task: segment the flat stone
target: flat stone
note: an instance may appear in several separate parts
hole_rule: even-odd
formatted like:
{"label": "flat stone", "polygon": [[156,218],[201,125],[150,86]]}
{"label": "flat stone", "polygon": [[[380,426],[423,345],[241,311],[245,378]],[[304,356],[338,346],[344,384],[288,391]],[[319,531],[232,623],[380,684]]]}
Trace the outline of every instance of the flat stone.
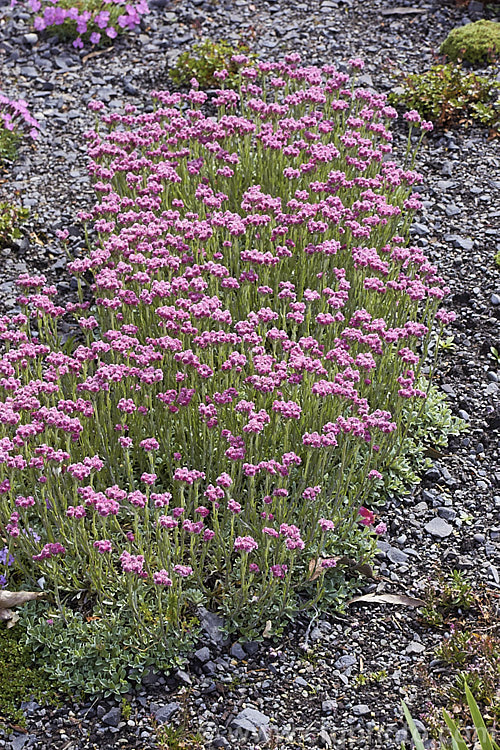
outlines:
{"label": "flat stone", "polygon": [[335,661],[334,666],[336,669],[343,670],[355,665],[358,662],[355,656],[351,654],[348,654],[341,657]]}
{"label": "flat stone", "polygon": [[117,727],[121,720],[121,707],[112,707],[107,713],[102,716],[102,722],[108,726],[113,727]]}
{"label": "flat stone", "polygon": [[161,724],[169,722],[176,712],[177,713],[181,707],[179,703],[175,702],[172,702],[164,706],[158,707],[155,706],[152,712],[157,722]]}
{"label": "flat stone", "polygon": [[246,708],[241,711],[232,722],[231,725],[233,729],[240,729],[257,735],[260,728],[269,726],[270,718],[258,710],[251,708]]}
{"label": "flat stone", "polygon": [[387,553],[387,556],[390,561],[395,564],[405,564],[408,560],[408,555],[402,551],[395,547],[391,547]]}
{"label": "flat stone", "polygon": [[496,306],[500,305],[500,295],[493,293],[491,296],[490,301],[492,305]]}
{"label": "flat stone", "polygon": [[230,655],[235,658],[239,660],[244,660],[247,655],[243,647],[239,642],[235,642],[231,647],[230,651]]}
{"label": "flat stone", "polygon": [[208,662],[211,658],[211,654],[209,649],[205,646],[197,650],[194,654],[195,658],[202,663],[204,663]]}
{"label": "flat stone", "polygon": [[202,629],[210,640],[216,645],[221,645],[225,642],[226,637],[222,630],[224,623],[223,618],[216,614],[208,611],[203,607],[199,607],[200,624]]}
{"label": "flat stone", "polygon": [[419,654],[425,651],[425,645],[417,641],[412,641],[406,648],[406,650],[405,650],[407,654]]}
{"label": "flat stone", "polygon": [[442,517],[436,516],[427,523],[424,527],[427,533],[440,538],[445,538],[449,536],[452,532],[452,526],[446,522]]}
{"label": "flat stone", "polygon": [[353,705],[352,711],[353,715],[358,716],[364,716],[370,713],[370,707],[366,704],[359,704],[354,706]]}

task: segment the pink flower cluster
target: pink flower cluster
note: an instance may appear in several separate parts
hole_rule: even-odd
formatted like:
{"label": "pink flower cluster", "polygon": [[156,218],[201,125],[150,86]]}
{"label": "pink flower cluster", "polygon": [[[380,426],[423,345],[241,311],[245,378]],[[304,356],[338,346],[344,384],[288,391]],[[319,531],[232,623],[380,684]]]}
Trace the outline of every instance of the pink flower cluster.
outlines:
{"label": "pink flower cluster", "polygon": [[[368,502],[400,444],[412,402],[425,399],[420,358],[446,287],[419,247],[407,247],[403,236],[419,203],[411,191],[421,176],[390,161],[392,110],[382,95],[349,86],[348,76],[332,67],[302,67],[297,54],[279,63],[259,63],[248,76],[243,67],[241,94],[221,88],[211,103],[219,109],[217,119],[203,113],[196,85],[188,94],[156,92],[154,112],[107,113],[102,103],[93,103],[102,125],[88,133],[90,169],[99,202],[82,219],[93,220],[99,243],[69,266],[76,277],[92,274],[93,310],[84,299],[62,308],[44,277],[24,275],[19,279],[21,314],[0,320],[0,337],[5,345],[0,361],[0,516],[19,555],[25,547],[36,564],[66,553],[43,574],[68,581],[65,569],[72,567],[73,582],[82,576],[80,558],[86,549],[99,564],[91,567],[92,586],[97,590],[121,583],[124,597],[143,595],[182,603],[183,580],[207,593],[219,576],[228,582],[224,597],[236,613],[254,601],[270,601],[281,579],[306,582],[311,559],[336,561],[347,538],[351,546],[369,534],[376,516],[359,503]],[[53,333],[64,315],[79,333],[73,347],[62,351]],[[38,528],[39,544],[21,533],[25,528]]]}
{"label": "pink flower cluster", "polygon": [[27,130],[31,138],[35,139],[38,137],[40,125],[36,119],[30,114],[27,102],[23,100],[11,100],[0,92],[0,126],[9,131],[16,132],[20,130]]}
{"label": "pink flower cluster", "polygon": [[[85,39],[89,41],[92,45],[96,45],[105,40],[113,40],[121,31],[134,28],[139,25],[141,17],[149,13],[149,8],[147,0],[135,0],[126,4],[121,0],[104,0],[100,8],[89,9],[85,6],[83,10],[76,4],[71,7],[65,7],[56,0],[28,0],[22,3],[35,16],[33,25],[36,31],[43,31],[47,29],[57,32],[57,27],[64,26],[66,31],[70,30],[74,37],[73,46],[77,49],[83,48]],[[11,7],[16,6],[20,0],[11,0]]]}

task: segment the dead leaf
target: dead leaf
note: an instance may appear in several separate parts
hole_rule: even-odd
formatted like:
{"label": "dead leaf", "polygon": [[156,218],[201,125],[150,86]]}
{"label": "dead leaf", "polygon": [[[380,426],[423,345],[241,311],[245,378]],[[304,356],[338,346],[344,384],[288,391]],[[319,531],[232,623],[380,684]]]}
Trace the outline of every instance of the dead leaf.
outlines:
{"label": "dead leaf", "polygon": [[425,605],[425,602],[421,599],[401,594],[382,594],[371,593],[354,597],[346,603],[349,604],[360,602],[379,604],[399,604],[414,607],[420,607]]}
{"label": "dead leaf", "polygon": [[115,48],[112,46],[101,50],[99,50],[93,51],[89,53],[82,58],[82,62],[86,62],[86,61],[95,57],[100,56],[104,54],[113,50]]}
{"label": "dead leaf", "polygon": [[309,580],[314,581],[322,575],[326,571],[322,564],[325,562],[327,563],[333,560],[337,563],[338,558],[334,557],[314,557],[309,563]]}
{"label": "dead leaf", "polygon": [[271,634],[272,628],[272,622],[269,620],[267,620],[266,623],[262,636],[264,638],[269,638]]}
{"label": "dead leaf", "polygon": [[7,627],[12,627],[19,618],[17,614],[10,608],[20,606],[24,604],[28,601],[36,599],[44,595],[42,593],[21,591],[17,592],[2,590],[0,593],[0,620],[7,621]]}

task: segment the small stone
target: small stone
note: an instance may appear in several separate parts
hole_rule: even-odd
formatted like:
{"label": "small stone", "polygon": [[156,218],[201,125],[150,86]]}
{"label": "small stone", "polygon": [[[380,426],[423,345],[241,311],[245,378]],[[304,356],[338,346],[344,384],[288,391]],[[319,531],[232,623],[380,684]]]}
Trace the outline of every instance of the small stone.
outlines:
{"label": "small stone", "polygon": [[352,713],[356,716],[364,716],[370,713],[370,709],[368,705],[364,704],[359,704],[352,707]]}
{"label": "small stone", "polygon": [[171,702],[165,706],[157,707],[153,712],[154,717],[159,724],[168,723],[173,716],[173,715],[181,709],[180,704],[176,702]]}
{"label": "small stone", "polygon": [[250,641],[242,644],[245,651],[248,656],[254,656],[260,649],[260,644],[254,641]]}
{"label": "small stone", "polygon": [[427,481],[435,482],[439,480],[441,476],[441,473],[438,467],[434,466],[433,466],[425,472],[424,477]]}
{"label": "small stone", "polygon": [[195,658],[200,662],[203,664],[207,662],[211,659],[211,654],[209,649],[205,646],[197,650],[194,654]]}
{"label": "small stone", "polygon": [[212,747],[215,748],[222,748],[223,750],[227,750],[232,747],[231,746],[227,739],[225,737],[219,736],[214,739],[212,743]]}
{"label": "small stone", "polygon": [[408,560],[408,555],[402,551],[395,547],[391,547],[387,553],[387,556],[390,561],[395,564],[405,564]]}
{"label": "small stone", "polygon": [[341,657],[335,661],[334,665],[335,669],[343,670],[353,666],[358,662],[355,656],[351,654],[348,654]]}
{"label": "small stone", "polygon": [[496,306],[500,305],[500,295],[494,293],[494,294],[491,295],[490,301],[492,305]]}
{"label": "small stone", "polygon": [[175,675],[179,681],[180,681],[186,685],[192,685],[192,681],[190,675],[186,672],[183,670],[178,669]]}
{"label": "small stone", "polygon": [[439,516],[447,521],[452,521],[456,519],[457,513],[453,508],[443,506],[437,507],[437,512]]}
{"label": "small stone", "polygon": [[456,393],[454,389],[451,385],[447,384],[443,384],[441,387],[442,391],[451,397],[451,398],[455,398],[456,397]]}
{"label": "small stone", "polygon": [[430,534],[437,537],[441,538],[445,538],[449,536],[452,532],[452,526],[446,522],[442,517],[436,516],[427,523],[424,528]]}
{"label": "small stone", "polygon": [[24,39],[26,43],[32,46],[36,44],[38,41],[38,35],[35,33],[27,33],[25,34],[24,35]]}
{"label": "small stone", "polygon": [[425,645],[417,641],[412,641],[406,648],[406,650],[405,650],[407,654],[419,654],[425,651]]}
{"label": "small stone", "polygon": [[307,682],[303,677],[299,676],[295,678],[294,683],[296,686],[303,687],[308,687],[308,683]]}
{"label": "small stone", "polygon": [[324,700],[322,703],[322,713],[327,715],[331,714],[336,711],[338,706],[337,705],[336,701],[328,699],[329,700]]}
{"label": "small stone", "polygon": [[121,707],[112,707],[102,718],[102,722],[108,726],[113,727],[118,727],[121,719]]}
{"label": "small stone", "polygon": [[257,735],[259,728],[268,726],[270,721],[269,717],[257,710],[252,708],[246,708],[241,711],[232,722],[231,725],[233,729],[240,729],[251,733]]}
{"label": "small stone", "polygon": [[239,642],[235,642],[231,647],[230,651],[230,655],[234,658],[239,660],[243,660],[247,657],[245,650]]}

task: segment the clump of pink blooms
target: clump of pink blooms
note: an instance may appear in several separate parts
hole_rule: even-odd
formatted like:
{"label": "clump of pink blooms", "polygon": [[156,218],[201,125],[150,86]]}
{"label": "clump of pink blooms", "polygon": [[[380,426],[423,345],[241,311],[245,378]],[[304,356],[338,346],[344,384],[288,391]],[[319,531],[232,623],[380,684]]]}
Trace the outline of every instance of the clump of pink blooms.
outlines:
{"label": "clump of pink blooms", "polygon": [[[107,112],[101,102],[90,103],[100,120],[96,130],[87,133],[90,170],[99,202],[82,219],[93,222],[99,238],[95,248],[69,265],[77,279],[93,274],[93,300],[61,305],[43,276],[22,275],[19,280],[21,313],[0,321],[4,350],[0,363],[0,512],[12,554],[38,578],[67,591],[87,588],[119,605],[125,600],[136,613],[138,598],[154,607],[163,623],[174,623],[190,590],[210,595],[215,581],[220,604],[239,623],[261,623],[278,601],[278,616],[301,588],[313,602],[320,599],[326,575],[338,575],[336,563],[347,550],[362,557],[385,527],[366,506],[409,426],[403,422],[406,404],[426,399],[419,373],[434,317],[446,324],[452,316],[438,307],[448,290],[420,248],[407,246],[405,236],[419,201],[412,189],[422,177],[390,160],[392,136],[388,126],[396,114],[383,96],[358,87],[333,66],[304,67],[295,53],[278,62],[249,67],[241,55],[239,91],[221,88],[211,99],[217,118],[204,113],[205,95],[194,82],[189,93],[154,92],[155,112],[141,113],[129,104],[123,114]],[[58,321],[72,316],[80,332],[71,351],[63,350],[57,336]],[[32,527],[42,538],[21,532]]]}
{"label": "clump of pink blooms", "polygon": [[38,122],[29,112],[27,102],[23,100],[12,100],[0,92],[0,127],[12,132],[27,132],[33,140],[37,138],[40,126]]}
{"label": "clump of pink blooms", "polygon": [[[149,13],[148,0],[135,0],[128,2],[121,0],[104,0],[96,6],[89,7],[87,3],[75,2],[64,0],[28,0],[21,5],[26,6],[28,11],[35,14],[33,25],[36,31],[43,31],[47,30],[57,33],[60,28],[64,26],[64,33],[73,37],[73,46],[77,49],[83,48],[85,40],[94,45],[113,40],[122,32],[128,29],[134,29],[139,25],[141,17]],[[11,7],[16,6],[20,0],[11,0]]]}

